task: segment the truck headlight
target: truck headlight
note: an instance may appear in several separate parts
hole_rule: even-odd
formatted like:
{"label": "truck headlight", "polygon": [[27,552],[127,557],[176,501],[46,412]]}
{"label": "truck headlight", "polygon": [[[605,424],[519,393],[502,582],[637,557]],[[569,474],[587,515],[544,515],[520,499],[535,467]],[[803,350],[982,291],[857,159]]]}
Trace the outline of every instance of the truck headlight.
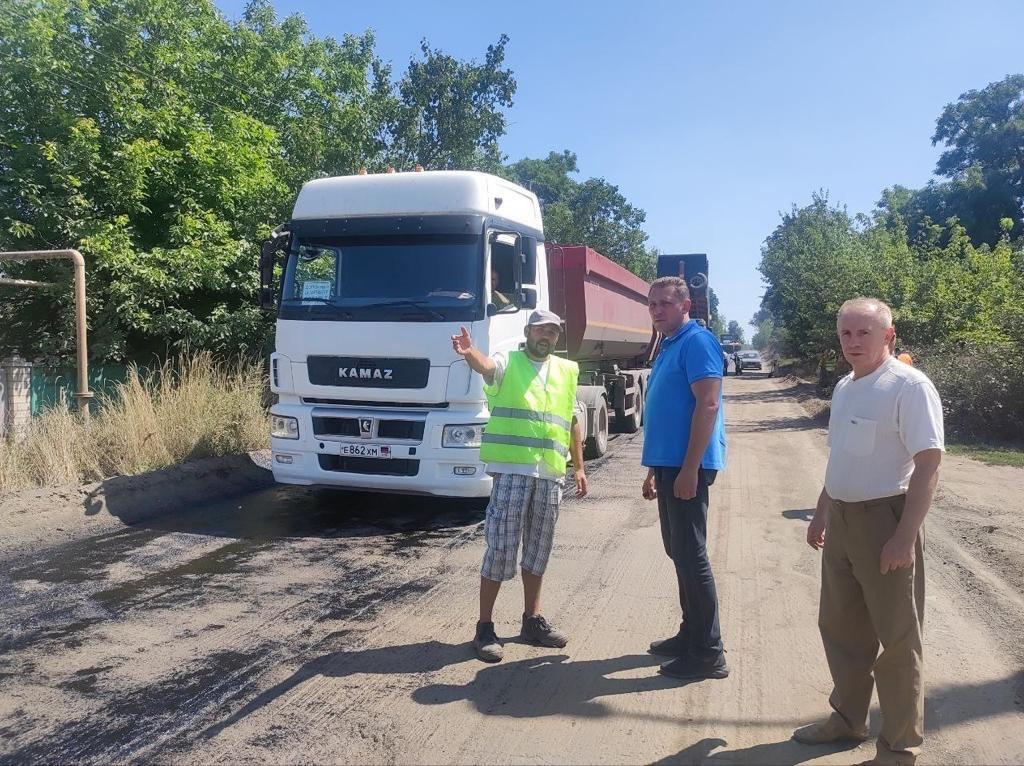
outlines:
{"label": "truck headlight", "polygon": [[288,439],[299,439],[299,430],[297,418],[293,417],[275,415],[271,415],[271,436],[275,438]]}
{"label": "truck headlight", "polygon": [[483,431],[482,425],[476,424],[468,424],[464,425],[452,425],[444,426],[442,434],[442,447],[463,448],[479,448],[481,445],[481,439]]}

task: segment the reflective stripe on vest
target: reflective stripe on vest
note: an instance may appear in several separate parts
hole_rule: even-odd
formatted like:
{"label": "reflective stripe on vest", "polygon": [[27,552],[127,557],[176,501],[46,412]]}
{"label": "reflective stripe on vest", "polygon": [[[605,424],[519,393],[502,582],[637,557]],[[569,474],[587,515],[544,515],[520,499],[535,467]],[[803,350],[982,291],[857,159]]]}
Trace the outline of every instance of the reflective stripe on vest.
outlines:
{"label": "reflective stripe on vest", "polygon": [[484,385],[491,415],[482,438],[480,457],[484,462],[529,465],[543,464],[551,471],[560,475],[565,471],[569,449],[578,371],[577,364],[557,357],[549,357],[547,381],[543,384],[536,368],[523,351],[510,352],[500,387]]}
{"label": "reflective stripe on vest", "polygon": [[554,440],[529,437],[494,434],[489,434],[485,432],[482,437],[482,443],[510,445],[531,447],[538,449],[548,449],[553,450],[564,457],[567,457],[569,452],[568,448]]}
{"label": "reflective stripe on vest", "polygon": [[491,410],[491,416],[495,417],[518,418],[556,424],[568,431],[571,429],[571,422],[557,415],[545,412],[539,412],[531,410],[505,407],[496,407]]}

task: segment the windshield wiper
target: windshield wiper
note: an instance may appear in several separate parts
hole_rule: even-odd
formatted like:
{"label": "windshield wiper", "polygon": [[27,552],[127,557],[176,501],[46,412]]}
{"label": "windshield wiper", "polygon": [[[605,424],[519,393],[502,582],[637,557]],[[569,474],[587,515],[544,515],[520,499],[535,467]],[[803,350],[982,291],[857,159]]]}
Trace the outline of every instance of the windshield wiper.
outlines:
{"label": "windshield wiper", "polygon": [[288,298],[284,299],[285,302],[294,303],[300,303],[311,302],[325,304],[335,304],[335,298],[308,297],[303,298]]}
{"label": "windshield wiper", "polygon": [[417,309],[438,320],[444,321],[447,318],[442,314],[423,302],[401,299],[392,301],[384,301],[361,305],[353,308],[371,308],[398,307],[409,307]]}

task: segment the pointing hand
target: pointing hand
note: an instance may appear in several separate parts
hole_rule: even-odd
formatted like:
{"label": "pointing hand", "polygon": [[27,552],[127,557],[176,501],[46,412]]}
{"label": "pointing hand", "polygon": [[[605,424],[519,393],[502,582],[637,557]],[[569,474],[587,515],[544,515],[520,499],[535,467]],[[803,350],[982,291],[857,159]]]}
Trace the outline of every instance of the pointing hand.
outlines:
{"label": "pointing hand", "polygon": [[472,348],[472,339],[469,332],[465,326],[460,326],[460,334],[452,336],[453,350],[461,356],[465,356]]}

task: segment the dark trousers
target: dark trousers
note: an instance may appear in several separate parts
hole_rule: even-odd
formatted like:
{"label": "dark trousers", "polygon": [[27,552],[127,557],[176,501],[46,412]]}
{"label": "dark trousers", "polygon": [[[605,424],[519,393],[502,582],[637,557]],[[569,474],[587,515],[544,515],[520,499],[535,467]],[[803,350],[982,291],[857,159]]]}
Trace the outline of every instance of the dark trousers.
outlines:
{"label": "dark trousers", "polygon": [[689,500],[680,500],[673,495],[673,485],[680,468],[654,468],[662,536],[666,553],[674,562],[678,584],[680,604],[683,616],[679,633],[686,637],[694,654],[702,656],[718,654],[723,651],[716,586],[707,552],[706,534],[710,484],[714,482],[718,471],[702,469],[698,472],[697,496]]}

